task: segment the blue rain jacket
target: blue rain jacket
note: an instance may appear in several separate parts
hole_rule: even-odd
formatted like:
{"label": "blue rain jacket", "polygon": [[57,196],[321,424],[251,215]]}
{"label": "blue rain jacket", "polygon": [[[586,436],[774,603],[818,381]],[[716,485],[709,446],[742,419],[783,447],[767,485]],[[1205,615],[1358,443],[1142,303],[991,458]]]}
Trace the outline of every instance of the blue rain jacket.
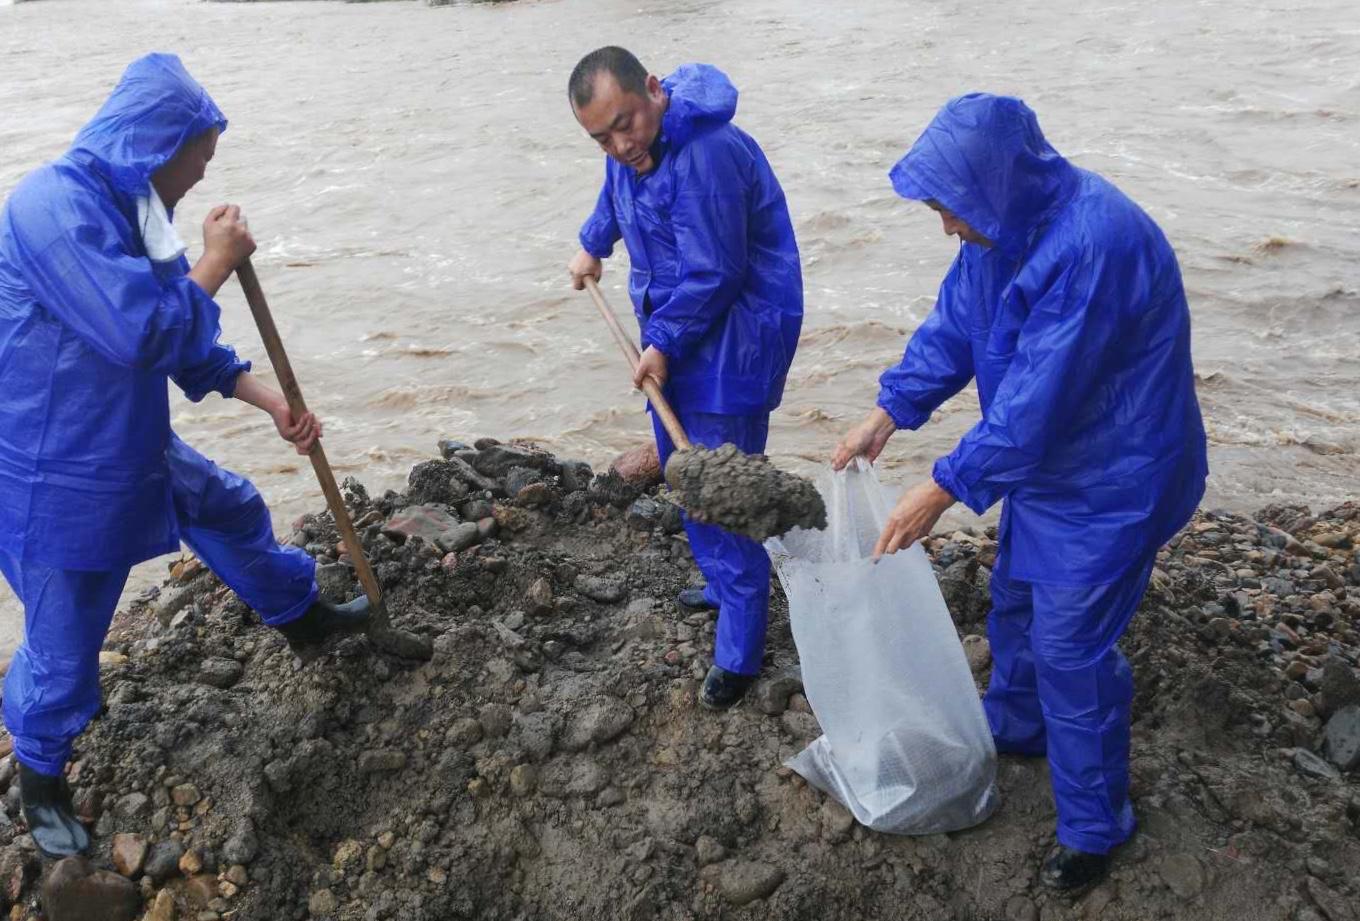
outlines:
{"label": "blue rain jacket", "polygon": [[174,55],[148,55],[131,64],[107,101],[62,158],[33,172],[17,185],[0,216],[0,421],[0,548],[21,559],[64,569],[109,571],[179,548],[166,453],[171,440],[166,378],[171,378],[194,401],[214,390],[230,397],[238,374],[250,367],[219,342],[219,306],[187,276],[188,260],[155,265],[147,257],[137,223],[136,199],[148,193],[150,176],[170,159],[187,139],[227,124],[221,112]]}
{"label": "blue rain jacket", "polygon": [[1156,224],[1111,183],[1066,161],[1045,141],[1033,112],[1018,99],[976,93],[949,101],[890,174],[895,190],[907,199],[936,201],[996,244],[989,248],[965,243],[941,286],[935,309],[910,340],[901,364],[882,375],[879,402],[901,428],[917,428],[939,405],[976,377],[982,420],[933,469],[934,480],[977,513],[1006,498],[1003,526],[1012,542],[1011,577],[1028,581],[1081,586],[1111,581],[1170,538],[1189,518],[1203,493],[1207,468],[1205,435],[1193,383],[1189,313],[1174,252]]}
{"label": "blue rain jacket", "polygon": [[580,231],[581,246],[595,257],[606,258],[622,237],[632,262],[629,284],[644,347],[654,346],[668,357],[668,399],[688,411],[740,415],[769,412],[778,406],[801,329],[803,306],[800,260],[784,194],[764,154],[754,140],[730,122],[737,106],[737,90],[723,73],[710,65],[684,65],[661,82],[670,99],[654,152],[655,168],[644,176],[608,157],[604,184],[595,209]]}

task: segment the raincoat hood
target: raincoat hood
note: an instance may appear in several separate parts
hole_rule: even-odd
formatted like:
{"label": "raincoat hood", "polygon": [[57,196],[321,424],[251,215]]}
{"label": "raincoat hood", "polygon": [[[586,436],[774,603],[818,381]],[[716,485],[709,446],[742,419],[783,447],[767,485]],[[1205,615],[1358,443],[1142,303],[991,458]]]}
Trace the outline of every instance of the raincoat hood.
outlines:
{"label": "raincoat hood", "polygon": [[128,66],[119,82],[97,114],[78,134],[69,153],[90,163],[121,191],[132,196],[146,196],[152,174],[166,164],[186,141],[214,127],[224,132],[228,121],[203,88],[189,74],[176,55],[154,53],[138,59]]}
{"label": "raincoat hood", "polygon": [[951,99],[941,110],[903,158],[889,172],[895,192],[907,199],[938,202],[1007,252],[1017,256],[1027,248],[1032,232],[1077,189],[1078,171],[1045,140],[1034,112],[1020,99],[977,93]]}
{"label": "raincoat hood", "polygon": [[737,107],[738,91],[727,76],[718,68],[704,64],[685,64],[661,81],[669,97],[669,103],[662,121],[662,133],[673,146],[683,145],[702,129],[726,124],[733,119]]}

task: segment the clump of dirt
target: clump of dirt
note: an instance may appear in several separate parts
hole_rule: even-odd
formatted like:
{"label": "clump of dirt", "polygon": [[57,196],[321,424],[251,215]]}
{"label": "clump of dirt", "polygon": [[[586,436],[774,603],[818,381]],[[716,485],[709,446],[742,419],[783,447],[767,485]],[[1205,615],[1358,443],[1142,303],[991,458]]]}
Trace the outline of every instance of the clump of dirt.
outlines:
{"label": "clump of dirt", "polygon": [[823,529],[827,522],[824,501],[813,483],[805,478],[777,469],[762,455],[747,455],[729,443],[715,449],[693,448],[673,453],[666,466],[666,479],[692,518],[759,541],[784,534],[794,528]]}
{"label": "clump of dirt", "polygon": [[[79,742],[69,778],[98,843],[92,862],[136,881],[148,918],[449,921],[455,919],[1021,919],[1251,918],[1354,921],[1360,874],[1360,791],[1345,721],[1360,708],[1356,687],[1360,506],[1314,516],[1302,509],[1271,509],[1257,517],[1203,514],[1163,553],[1144,607],[1124,642],[1137,674],[1132,779],[1141,829],[1104,883],[1074,902],[1044,893],[1035,872],[1054,836],[1045,762],[1003,757],[997,781],[1003,805],[987,823],[964,832],[905,839],[871,833],[782,764],[820,732],[801,688],[783,600],[776,585],[765,673],[745,704],[719,715],[697,707],[694,694],[712,653],[713,616],[678,610],[673,597],[696,576],[675,508],[627,483],[524,445],[444,443],[443,457],[418,466],[408,492],[373,498],[351,480],[345,494],[397,625],[430,638],[435,657],[419,666],[383,655],[362,636],[341,639],[322,660],[299,667],[284,643],[195,560],[181,560],[165,587],[119,615],[102,674],[107,709]],[[990,531],[933,537],[927,544],[979,681],[986,677],[987,574],[997,549]],[[0,894],[13,919],[40,919],[37,855],[20,824],[12,758],[0,763]],[[301,518],[289,540],[317,556],[323,592],[340,601],[359,593],[331,521],[325,514]]]}

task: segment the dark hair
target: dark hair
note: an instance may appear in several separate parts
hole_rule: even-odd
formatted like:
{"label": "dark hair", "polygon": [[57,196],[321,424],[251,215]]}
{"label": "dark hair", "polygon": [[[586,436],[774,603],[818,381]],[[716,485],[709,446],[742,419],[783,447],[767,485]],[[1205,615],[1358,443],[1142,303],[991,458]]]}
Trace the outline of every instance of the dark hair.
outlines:
{"label": "dark hair", "polygon": [[642,96],[646,96],[648,71],[632,53],[623,48],[615,46],[606,46],[591,52],[583,57],[574,68],[569,79],[568,94],[574,107],[579,109],[589,104],[593,97],[595,78],[601,73],[608,73],[614,77],[622,90]]}

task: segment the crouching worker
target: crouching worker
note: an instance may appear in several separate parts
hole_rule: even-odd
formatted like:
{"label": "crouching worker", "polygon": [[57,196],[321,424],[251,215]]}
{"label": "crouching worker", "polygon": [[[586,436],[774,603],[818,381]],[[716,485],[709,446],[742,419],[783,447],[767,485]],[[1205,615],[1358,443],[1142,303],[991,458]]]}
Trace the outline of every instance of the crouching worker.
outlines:
{"label": "crouching worker", "polygon": [[256,380],[231,349],[219,344],[219,308],[212,297],[255,247],[237,207],[215,207],[204,224],[204,253],[191,270],[170,220],[171,209],[202,177],[227,120],[175,57],[155,54],[133,62],[105,104],[63,157],[31,173],[13,191],[0,218],[0,505],[0,569],[25,608],[25,636],[4,680],[3,715],[18,757],[23,810],[37,846],[50,857],[68,856],[87,849],[90,837],[75,815],[63,774],[74,741],[100,708],[98,655],[131,566],[187,544],[219,577],[304,655],[329,634],[365,625],[363,604],[336,609],[319,601],[312,560],[300,550],[276,543],[268,509],[251,483],[218,467],[178,439],[170,428],[167,378],[197,402],[213,390],[268,411],[282,436],[305,454],[322,431],[312,415],[293,420],[282,397]]}
{"label": "crouching worker", "polygon": [[1103,178],[1072,166],[1047,143],[1031,110],[1017,99],[972,94],[949,102],[890,174],[896,191],[939,212],[945,232],[961,239],[959,253],[940,287],[936,307],[909,341],[901,364],[882,375],[877,408],[839,444],[832,462],[839,469],[856,455],[874,459],[897,429],[915,429],[971,379],[976,380],[983,417],[933,469],[932,479],[909,490],[891,514],[876,552],[894,552],[927,535],[945,509],[959,500],[978,514],[1002,502],[989,629],[994,664],[984,707],[999,751],[1048,757],[1057,809],[1059,846],[1041,866],[1041,882],[1060,891],[1084,888],[1105,874],[1111,853],[1136,827],[1129,797],[1130,708],[1134,690],[1130,666],[1116,646],[1144,594],[1158,548],[1188,520],[1204,491],[1206,438],[1194,389],[1189,314],[1175,254],[1154,221]]}
{"label": "crouching worker", "polygon": [[[568,267],[578,290],[587,277],[600,278],[603,260],[622,237],[631,261],[630,289],[644,349],[634,384],[651,375],[661,384],[693,444],[714,448],[728,442],[748,453],[764,452],[770,412],[779,405],[802,322],[802,280],[795,237],[781,187],[758,144],[732,123],[738,92],[722,72],[707,65],[685,65],[663,80],[651,74],[626,50],[608,46],[583,57],[569,79],[569,97],[577,120],[608,156],[604,182],[595,209],[580,231],[581,250]],[[690,545],[707,586],[682,592],[679,601],[689,608],[718,608],[715,660],[700,691],[700,703],[713,708],[728,708],[744,695],[762,665],[771,565],[760,544],[713,527],[686,521]],[[674,448],[659,419],[653,425],[663,467]]]}

